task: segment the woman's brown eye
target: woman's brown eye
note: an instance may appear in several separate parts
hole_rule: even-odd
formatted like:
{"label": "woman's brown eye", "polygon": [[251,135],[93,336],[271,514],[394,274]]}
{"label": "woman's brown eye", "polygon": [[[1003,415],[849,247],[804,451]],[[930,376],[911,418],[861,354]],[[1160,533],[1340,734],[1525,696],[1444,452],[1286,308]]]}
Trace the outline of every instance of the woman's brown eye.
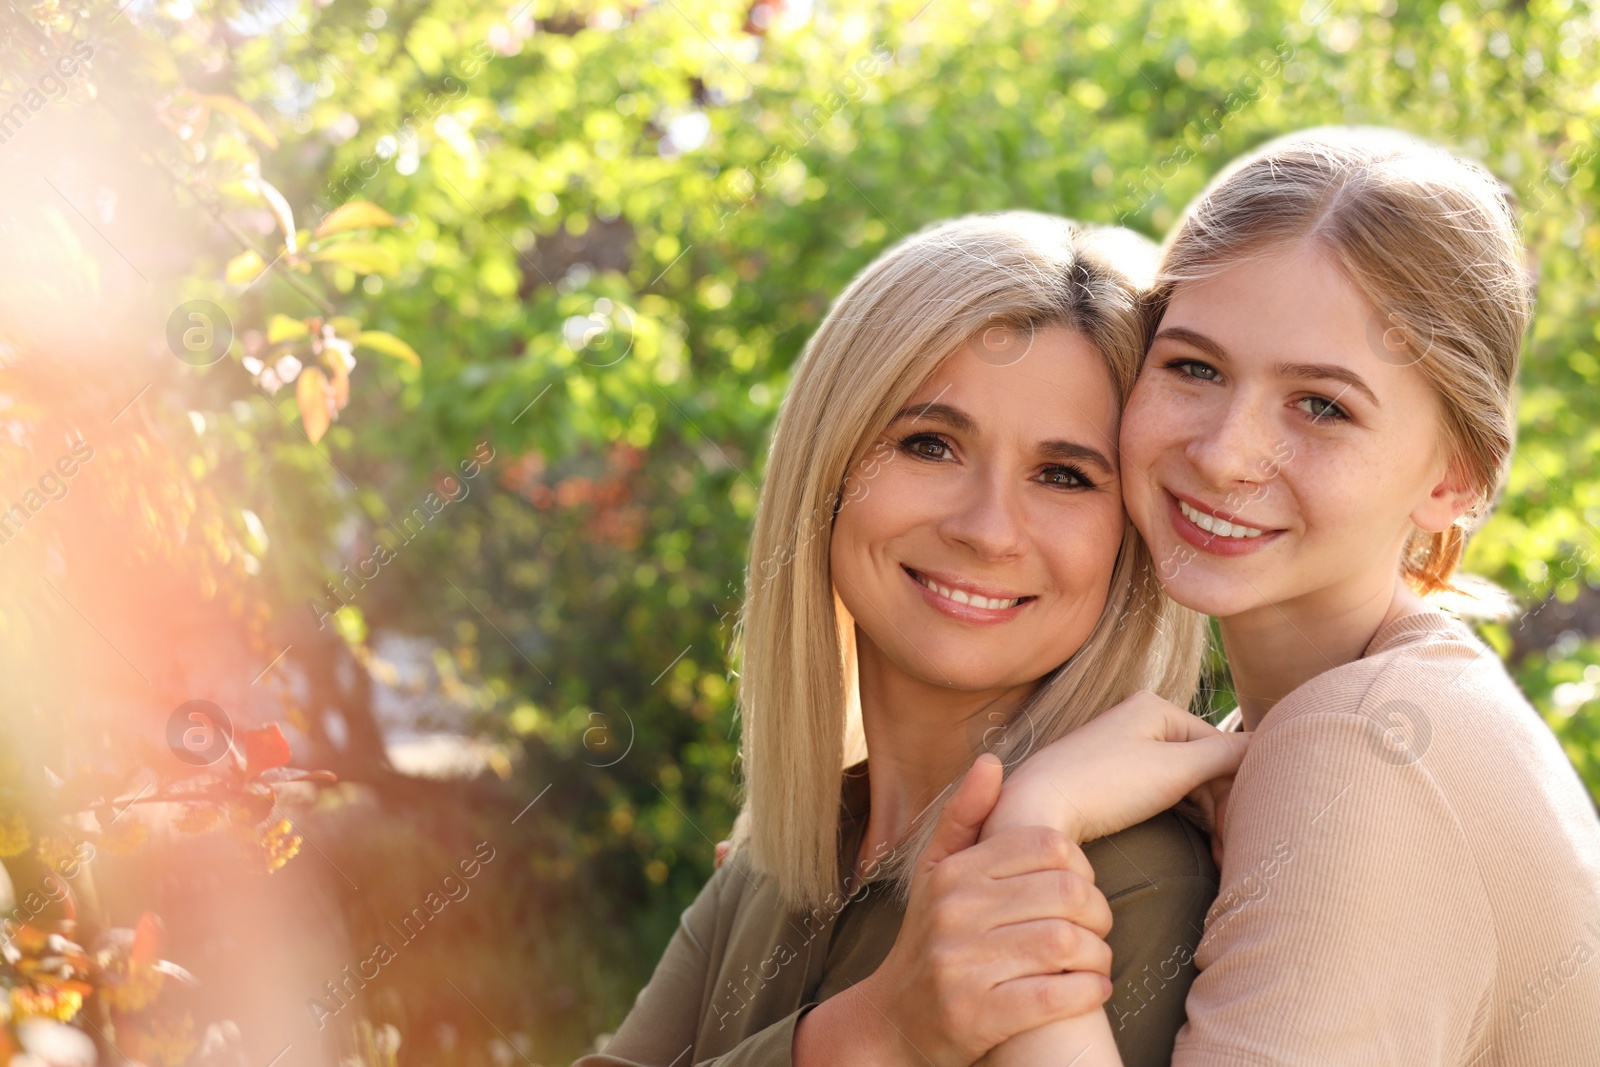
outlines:
{"label": "woman's brown eye", "polygon": [[936,436],[925,434],[918,434],[907,437],[900,442],[901,448],[913,455],[928,459],[943,459],[948,455],[948,444]]}
{"label": "woman's brown eye", "polygon": [[1093,484],[1084,472],[1070,467],[1053,467],[1044,472],[1043,478],[1048,485],[1070,488],[1089,487]]}

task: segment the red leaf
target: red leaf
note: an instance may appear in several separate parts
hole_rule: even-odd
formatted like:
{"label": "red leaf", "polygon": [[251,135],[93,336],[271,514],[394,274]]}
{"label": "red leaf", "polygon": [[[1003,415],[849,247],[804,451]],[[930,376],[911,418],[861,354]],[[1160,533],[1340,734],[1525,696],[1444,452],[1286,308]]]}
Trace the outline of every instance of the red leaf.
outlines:
{"label": "red leaf", "polygon": [[265,770],[287,765],[291,758],[290,746],[277,723],[269,723],[266,727],[245,731],[241,739],[246,758],[246,776],[253,778]]}

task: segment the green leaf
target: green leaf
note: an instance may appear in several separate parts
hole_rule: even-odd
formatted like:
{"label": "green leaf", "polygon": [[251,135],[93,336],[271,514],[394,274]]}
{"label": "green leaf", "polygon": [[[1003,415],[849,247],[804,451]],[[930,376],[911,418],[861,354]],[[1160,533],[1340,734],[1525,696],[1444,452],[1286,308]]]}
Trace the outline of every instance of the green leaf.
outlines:
{"label": "green leaf", "polygon": [[249,107],[241,101],[231,96],[223,95],[206,95],[199,98],[201,102],[213,110],[224,113],[234,120],[238,125],[271,149],[278,148],[278,140],[262,119]]}
{"label": "green leaf", "polygon": [[319,238],[330,234],[359,229],[397,226],[397,220],[389,213],[376,205],[366,201],[351,201],[341,205],[328,215],[318,227],[314,236]]}
{"label": "green leaf", "polygon": [[291,255],[297,252],[299,247],[292,209],[285,198],[271,183],[259,178],[250,179],[249,184],[267,204],[283,232],[287,250]]}
{"label": "green leaf", "polygon": [[345,266],[359,273],[391,275],[398,271],[399,264],[394,254],[384,246],[368,242],[345,242],[320,249],[308,257],[315,262],[332,263]]}
{"label": "green leaf", "polygon": [[254,250],[248,250],[231,259],[226,268],[226,279],[230,284],[245,285],[257,278],[265,268],[266,264]]}
{"label": "green leaf", "polygon": [[275,344],[302,339],[309,336],[310,330],[304,321],[279,314],[274,314],[268,324],[267,337],[269,344]]}
{"label": "green leaf", "polygon": [[355,339],[355,346],[371,349],[420,367],[420,357],[410,345],[394,335],[380,331],[363,331]]}

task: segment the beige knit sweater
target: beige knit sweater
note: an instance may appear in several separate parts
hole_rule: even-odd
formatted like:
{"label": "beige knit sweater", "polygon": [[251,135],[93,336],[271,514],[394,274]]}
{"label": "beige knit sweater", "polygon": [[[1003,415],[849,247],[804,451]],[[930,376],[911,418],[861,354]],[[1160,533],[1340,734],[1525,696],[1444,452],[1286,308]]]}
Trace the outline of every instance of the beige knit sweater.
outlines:
{"label": "beige knit sweater", "polygon": [[1600,827],[1594,806],[1555,738],[1510,679],[1497,656],[1458,623],[1429,611],[1397,619],[1377,632],[1362,658],[1318,676],[1280,701],[1261,722],[1228,801],[1222,887],[1195,955],[1201,971],[1187,998],[1188,1022],[1177,1039],[1174,1066],[1557,1067],[1600,1064]]}

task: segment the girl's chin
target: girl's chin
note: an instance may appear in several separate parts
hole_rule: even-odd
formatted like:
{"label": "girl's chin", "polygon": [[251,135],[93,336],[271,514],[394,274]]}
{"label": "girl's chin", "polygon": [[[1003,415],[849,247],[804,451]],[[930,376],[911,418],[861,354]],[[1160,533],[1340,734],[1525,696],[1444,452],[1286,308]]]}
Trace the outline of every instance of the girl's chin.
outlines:
{"label": "girl's chin", "polygon": [[1214,574],[1201,574],[1191,571],[1170,577],[1162,576],[1162,585],[1167,595],[1179,605],[1201,614],[1223,619],[1277,602],[1258,582],[1246,582],[1239,577]]}

